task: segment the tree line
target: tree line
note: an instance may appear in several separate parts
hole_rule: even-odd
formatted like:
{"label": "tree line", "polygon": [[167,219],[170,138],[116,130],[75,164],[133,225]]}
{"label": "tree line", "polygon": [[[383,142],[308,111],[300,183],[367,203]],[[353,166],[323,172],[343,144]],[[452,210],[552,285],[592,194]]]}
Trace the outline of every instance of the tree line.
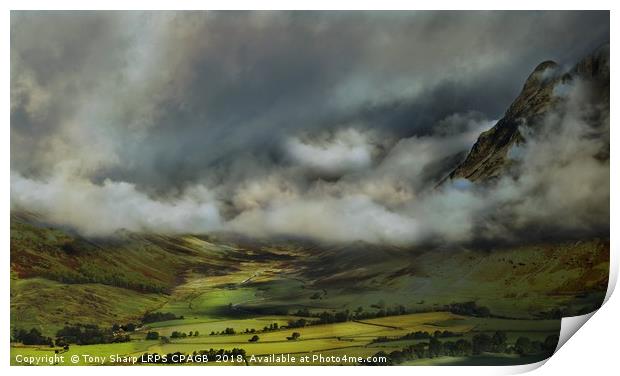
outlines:
{"label": "tree line", "polygon": [[380,343],[393,341],[406,340],[419,340],[435,338],[443,338],[458,337],[462,337],[462,333],[455,333],[451,331],[446,330],[442,331],[437,330],[432,334],[428,332],[424,331],[418,331],[409,333],[402,336],[396,337],[391,337],[383,336],[375,338],[371,343]]}
{"label": "tree line", "polygon": [[93,324],[86,324],[84,325],[78,324],[76,325],[68,325],[57,331],[55,339],[43,335],[38,329],[33,328],[28,331],[24,329],[15,329],[11,338],[12,342],[19,342],[25,345],[44,345],[52,347],[65,347],[69,344],[87,345],[94,344],[124,342],[130,341],[129,335],[119,333],[110,328],[101,328]]}
{"label": "tree line", "polygon": [[[371,305],[377,311],[365,311],[363,307],[359,307],[353,311],[347,310],[332,312],[325,311],[320,313],[313,313],[307,308],[297,310],[294,314],[296,316],[317,318],[318,320],[310,320],[302,319],[288,322],[288,328],[301,327],[308,325],[326,324],[342,322],[403,315],[408,314],[425,312],[418,310],[410,310],[402,305],[398,305],[391,307],[386,307],[384,302],[379,302]],[[456,314],[477,317],[492,317],[490,310],[486,307],[477,305],[474,301],[459,303],[452,303],[443,307],[443,310]]]}
{"label": "tree line", "polygon": [[220,335],[234,335],[238,333],[243,334],[251,334],[265,332],[275,331],[281,329],[291,328],[291,326],[281,326],[277,323],[272,323],[267,326],[265,326],[262,330],[258,330],[253,328],[247,328],[241,332],[237,332],[234,328],[230,327],[226,327],[223,331],[211,331],[209,335],[211,336]]}
{"label": "tree line", "polygon": [[131,340],[129,335],[127,334],[116,332],[111,328],[101,328],[93,324],[87,324],[83,325],[68,325],[56,332],[56,346],[64,346],[68,344],[73,344],[84,345],[110,343],[127,342]]}
{"label": "tree line", "polygon": [[[383,302],[371,305],[379,310],[375,311],[365,311],[363,307],[359,307],[353,311],[347,310],[332,312],[324,311],[320,313],[311,313],[308,308],[300,309],[293,314],[296,316],[317,318],[319,319],[306,322],[307,325],[316,324],[324,324],[356,320],[360,320],[390,316],[394,316],[407,314],[415,312],[407,310],[405,306],[401,305],[386,308]],[[301,323],[305,319],[301,319],[297,322]],[[291,322],[289,322],[289,327],[291,327]]]}
{"label": "tree line", "polygon": [[[150,312],[144,314],[139,323],[113,324],[111,328],[101,328],[94,324],[80,324],[66,325],[56,333],[56,337],[55,341],[51,337],[43,336],[40,330],[33,328],[29,330],[23,329],[14,329],[12,335],[11,342],[19,342],[25,345],[47,345],[53,347],[54,345],[62,347],[68,344],[76,344],[80,345],[125,342],[130,341],[129,334],[145,324],[154,322],[174,320],[185,318],[168,312]],[[190,335],[198,336],[198,332],[190,333]],[[184,333],[178,333],[179,337],[183,336]],[[174,335],[173,338],[179,338]]]}
{"label": "tree line", "polygon": [[11,342],[20,342],[26,345],[44,345],[53,346],[53,340],[51,337],[43,336],[42,332],[35,328],[33,328],[28,331],[25,329],[14,329],[12,335]]}
{"label": "tree line", "polygon": [[494,353],[517,354],[521,356],[545,354],[551,356],[556,348],[559,338],[557,335],[549,335],[544,341],[532,340],[526,337],[519,337],[513,346],[508,344],[506,332],[497,331],[491,336],[485,333],[480,333],[473,336],[471,340],[463,338],[456,341],[440,341],[437,336],[430,337],[429,341],[413,344],[400,350],[396,350],[389,353],[381,351],[374,355],[374,359],[386,359],[385,362],[375,364],[366,362],[361,363],[367,365],[388,365],[399,364],[411,360],[433,358],[441,356],[462,357],[480,355],[484,353]]}
{"label": "tree line", "polygon": [[184,319],[184,316],[177,316],[173,313],[167,312],[148,312],[143,316],[141,320],[143,324],[151,323],[156,322],[163,321],[167,321],[180,319]]}

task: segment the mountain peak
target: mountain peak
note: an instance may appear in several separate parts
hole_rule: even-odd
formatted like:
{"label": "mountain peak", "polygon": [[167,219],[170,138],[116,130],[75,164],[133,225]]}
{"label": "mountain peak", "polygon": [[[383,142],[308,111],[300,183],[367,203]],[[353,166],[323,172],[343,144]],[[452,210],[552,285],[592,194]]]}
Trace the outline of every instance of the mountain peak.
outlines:
{"label": "mountain peak", "polygon": [[559,66],[556,62],[551,60],[548,60],[541,63],[535,68],[533,73],[540,72],[545,70],[549,68],[555,68]]}
{"label": "mountain peak", "polygon": [[559,66],[555,61],[548,60],[539,64],[528,77],[524,85],[524,90],[529,87],[534,86],[539,86],[543,84],[547,83],[555,77],[556,77],[559,70]]}
{"label": "mountain peak", "polygon": [[602,46],[583,59],[568,73],[564,73],[556,62],[549,60],[539,63],[526,80],[521,92],[507,110],[503,118],[498,121],[493,128],[481,134],[466,158],[448,177],[453,178],[464,178],[471,181],[486,180],[499,176],[511,162],[507,156],[509,149],[516,143],[524,141],[519,129],[523,125],[530,126],[547,113],[562,99],[553,94],[556,84],[577,77],[603,82],[600,87],[609,86],[609,47]]}

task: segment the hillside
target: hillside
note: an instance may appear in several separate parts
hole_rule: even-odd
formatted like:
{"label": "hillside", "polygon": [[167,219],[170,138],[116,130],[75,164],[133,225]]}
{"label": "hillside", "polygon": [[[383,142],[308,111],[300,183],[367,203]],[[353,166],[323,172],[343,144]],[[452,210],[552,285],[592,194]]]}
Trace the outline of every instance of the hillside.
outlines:
{"label": "hillside", "polygon": [[125,234],[113,240],[85,239],[61,229],[44,226],[14,214],[11,227],[11,313],[14,323],[24,327],[34,326],[52,331],[66,323],[111,323],[138,320],[146,311],[157,310],[212,319],[230,314],[228,304],[237,306],[236,315],[287,314],[306,307],[319,312],[326,309],[372,310],[379,301],[385,306],[402,305],[411,310],[420,311],[436,310],[453,302],[475,301],[501,316],[514,317],[545,316],[548,311],[559,309],[572,313],[591,310],[600,303],[607,284],[609,242],[602,240],[498,248],[484,252],[466,249],[412,249],[379,247],[360,242],[345,246],[288,242],[269,244],[231,237],[207,238],[190,235],[171,237],[151,235]]}
{"label": "hillside", "polygon": [[175,237],[152,234],[120,233],[108,238],[87,239],[66,229],[50,226],[31,213],[11,213],[11,308],[12,322],[25,327],[46,325],[59,326],[67,322],[96,323],[111,323],[133,320],[164,303],[173,289],[186,281],[187,275],[216,276],[237,272],[239,264],[260,259],[278,259],[284,256],[265,251],[258,255],[225,244],[217,245],[211,243],[205,238],[191,236]]}

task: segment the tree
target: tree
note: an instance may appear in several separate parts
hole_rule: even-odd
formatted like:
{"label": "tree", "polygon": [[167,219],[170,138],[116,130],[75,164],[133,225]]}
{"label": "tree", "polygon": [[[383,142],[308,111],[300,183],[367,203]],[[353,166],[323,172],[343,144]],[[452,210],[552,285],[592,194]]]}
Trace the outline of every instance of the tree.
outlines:
{"label": "tree", "polygon": [[481,354],[483,352],[490,352],[492,348],[492,339],[485,333],[475,335],[472,339],[472,349],[474,354],[477,355]]}
{"label": "tree", "polygon": [[326,311],[323,311],[319,316],[319,322],[322,323],[332,323],[335,321],[334,316],[330,313]]}
{"label": "tree", "polygon": [[429,344],[429,353],[430,357],[436,357],[441,355],[443,348],[442,343],[437,339],[433,337],[433,338],[430,339]]}
{"label": "tree", "polygon": [[525,355],[529,353],[531,349],[531,343],[528,337],[519,337],[516,342],[515,344],[515,348],[516,352],[520,355]]}
{"label": "tree", "polygon": [[197,337],[199,336],[199,332],[198,331],[194,331],[194,336]]}
{"label": "tree", "polygon": [[556,348],[559,341],[559,336],[557,335],[551,335],[547,337],[546,338],[543,345],[544,349],[547,354],[553,354]]}
{"label": "tree", "polygon": [[346,311],[337,312],[334,317],[335,321],[338,322],[343,322],[348,321],[349,317],[349,312],[348,310],[344,310]]}
{"label": "tree", "polygon": [[298,316],[309,317],[310,315],[310,311],[306,308],[298,310],[296,314],[294,315]]}
{"label": "tree", "polygon": [[456,346],[455,342],[449,341],[443,343],[443,354],[446,355],[452,356],[456,356]]}
{"label": "tree", "polygon": [[288,339],[286,340],[296,340],[300,337],[300,333],[296,332],[293,332],[291,336],[286,338]]}
{"label": "tree", "polygon": [[251,337],[248,341],[251,342],[255,342],[259,341],[259,336],[257,335],[255,335]]}
{"label": "tree", "polygon": [[163,321],[167,321],[172,320],[181,319],[184,317],[182,316],[177,317],[174,313],[164,312],[150,312],[152,313],[147,313],[143,316],[142,321],[144,324],[149,323]]}
{"label": "tree", "polygon": [[456,314],[460,314],[469,316],[486,317],[490,316],[490,310],[486,307],[478,306],[473,300],[468,302],[460,303],[453,303],[447,306],[449,311]]}
{"label": "tree", "polygon": [[22,329],[18,330],[14,330],[13,337],[15,341],[21,342],[26,345],[49,345],[53,344],[52,338],[43,336],[41,332],[37,328],[33,328],[29,331]]}
{"label": "tree", "polygon": [[56,336],[58,340],[63,343],[74,343],[80,345],[85,345],[106,343],[121,342],[126,341],[126,336],[114,336],[113,332],[109,329],[102,329],[93,324],[79,324],[77,325],[68,325],[57,331]]}
{"label": "tree", "polygon": [[288,323],[288,327],[290,328],[294,328],[305,327],[307,324],[307,320],[302,318],[301,319],[290,321]]}
{"label": "tree", "polygon": [[505,352],[507,346],[506,341],[507,343],[507,336],[505,332],[501,331],[496,331],[492,338],[492,351],[498,353]]}
{"label": "tree", "polygon": [[149,340],[155,340],[159,339],[159,332],[149,331],[146,336],[146,339]]}

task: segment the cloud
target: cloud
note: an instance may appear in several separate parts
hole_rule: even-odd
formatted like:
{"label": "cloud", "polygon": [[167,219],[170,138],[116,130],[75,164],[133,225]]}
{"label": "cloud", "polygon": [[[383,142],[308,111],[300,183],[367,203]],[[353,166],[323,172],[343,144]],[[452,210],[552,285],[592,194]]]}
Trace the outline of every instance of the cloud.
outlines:
{"label": "cloud", "polygon": [[[599,231],[609,224],[609,160],[598,155],[607,148],[609,127],[608,109],[592,108],[587,84],[577,81],[567,87],[567,102],[541,120],[522,129],[526,142],[513,148],[514,171],[493,184],[481,185],[462,180],[449,181],[435,189],[438,180],[425,172],[430,167],[433,171],[450,154],[461,155],[473,142],[472,135],[494,123],[473,114],[456,114],[441,121],[437,134],[397,141],[376,164],[365,164],[360,171],[347,169],[337,180],[307,180],[306,171],[298,166],[282,166],[258,173],[242,183],[226,182],[210,187],[195,185],[167,199],[147,196],[130,183],[106,181],[99,185],[72,176],[57,176],[46,182],[28,179],[18,174],[12,174],[12,201],[14,209],[27,208],[42,213],[53,222],[74,227],[88,235],[105,235],[121,229],[178,233],[191,232],[231,231],[259,237],[282,236],[303,236],[330,242],[363,241],[404,246],[431,243],[465,243],[482,240],[523,240],[518,237],[533,227],[551,237],[558,233]],[[336,137],[318,138],[327,143],[313,146],[330,151],[327,166],[335,164],[345,139],[368,144],[363,132],[350,129]],[[602,123],[591,121],[593,112],[603,114]],[[224,216],[227,207],[232,207],[232,214]],[[526,238],[543,235],[528,233]]]}
{"label": "cloud", "polygon": [[558,85],[556,94],[575,106],[559,110],[535,127],[526,144],[511,150],[518,179],[510,175],[493,187],[472,186],[460,181],[435,187],[464,156],[480,132],[491,127],[513,99],[533,67],[549,58],[571,64],[609,37],[609,12],[546,12],[11,12],[11,207],[41,212],[54,223],[71,226],[89,235],[105,235],[124,228],[132,231],[183,232],[238,231],[259,236],[298,235],[333,241],[365,241],[407,245],[433,241],[466,242],[481,237],[510,237],[535,225],[565,229],[602,229],[608,221],[608,161],[591,156],[608,147],[608,118],[591,125],[592,106],[576,106],[592,95],[585,84]]}
{"label": "cloud", "polygon": [[[591,87],[587,81],[575,80],[569,85],[565,85],[563,92],[565,102],[560,110],[548,114],[540,125],[529,132],[523,132],[527,142],[520,147],[518,177],[515,181],[504,181],[502,190],[520,190],[522,201],[515,208],[518,224],[526,223],[551,224],[555,223],[558,227],[575,231],[585,231],[596,228],[609,228],[609,211],[610,183],[608,149],[609,151],[609,109],[605,106],[601,108],[601,102],[593,102],[595,88]],[[517,187],[508,188],[509,183],[513,183]]]}
{"label": "cloud", "polygon": [[96,185],[90,182],[65,176],[57,176],[46,182],[26,178],[14,172],[11,176],[11,202],[13,210],[34,210],[51,223],[71,227],[88,236],[108,236],[119,230],[127,230],[137,232],[151,231],[167,233],[184,233],[218,231],[222,225],[218,209],[211,193],[204,187],[196,186],[186,192],[181,199],[155,200],[138,191],[131,183],[104,181],[102,185]]}
{"label": "cloud", "polygon": [[274,200],[285,200],[289,198],[297,197],[299,194],[297,186],[277,175],[272,175],[261,179],[247,181],[236,188],[232,196],[232,202],[237,213],[241,213],[250,210],[260,209],[264,207]]}
{"label": "cloud", "polygon": [[374,173],[370,178],[376,180],[397,177],[413,187],[417,191],[436,185],[440,180],[444,178],[451,169],[464,158],[465,154],[471,147],[480,133],[489,129],[494,125],[495,121],[487,119],[479,113],[469,112],[452,114],[443,119],[439,120],[434,129],[434,134],[400,139],[389,151]]}
{"label": "cloud", "polygon": [[[293,196],[241,214],[230,223],[235,230],[259,236],[280,235],[303,235],[330,241],[364,241],[402,245],[433,243],[465,243],[479,241],[524,241],[538,238],[571,237],[587,234],[601,234],[609,230],[609,159],[601,156],[609,146],[609,109],[591,101],[591,89],[586,82],[576,80],[567,86],[566,101],[539,121],[521,129],[527,141],[515,147],[513,171],[491,185],[472,184],[465,180],[449,181],[436,189],[411,189],[416,186],[424,187],[424,170],[465,145],[471,145],[471,130],[479,128],[480,123],[470,123],[469,127],[449,126],[454,133],[447,136],[416,137],[399,141],[376,168],[366,177],[355,175],[349,180],[320,184],[307,194]],[[459,115],[450,117],[450,121],[467,117]]]}
{"label": "cloud", "polygon": [[211,170],[233,163],[244,152],[258,158],[283,158],[281,143],[302,133],[320,134],[356,124],[401,138],[431,133],[438,121],[454,113],[480,111],[488,118],[498,118],[513,98],[532,67],[549,58],[570,63],[609,37],[609,12],[143,12],[12,12],[11,16],[11,167],[29,175],[45,178],[59,165],[71,161],[79,174],[99,182],[107,178],[131,183],[141,190],[160,193],[209,180]]}
{"label": "cloud", "polygon": [[353,128],[346,128],[338,131],[334,134],[312,140],[303,140],[296,137],[290,138],[286,143],[286,149],[287,153],[294,163],[308,169],[319,176],[338,177],[348,172],[361,170],[370,167],[374,159],[380,151],[380,146],[377,141],[371,140],[369,134],[361,132]]}
{"label": "cloud", "polygon": [[264,209],[247,211],[241,214],[230,223],[230,228],[234,231],[252,236],[267,237],[276,235],[303,236],[330,242],[347,242],[359,240],[375,243],[406,243],[415,240],[418,235],[416,230],[417,226],[415,219],[388,210],[384,207],[373,202],[369,197],[362,195],[349,195],[341,198],[327,197],[309,197],[299,200],[284,200],[276,202]]}

